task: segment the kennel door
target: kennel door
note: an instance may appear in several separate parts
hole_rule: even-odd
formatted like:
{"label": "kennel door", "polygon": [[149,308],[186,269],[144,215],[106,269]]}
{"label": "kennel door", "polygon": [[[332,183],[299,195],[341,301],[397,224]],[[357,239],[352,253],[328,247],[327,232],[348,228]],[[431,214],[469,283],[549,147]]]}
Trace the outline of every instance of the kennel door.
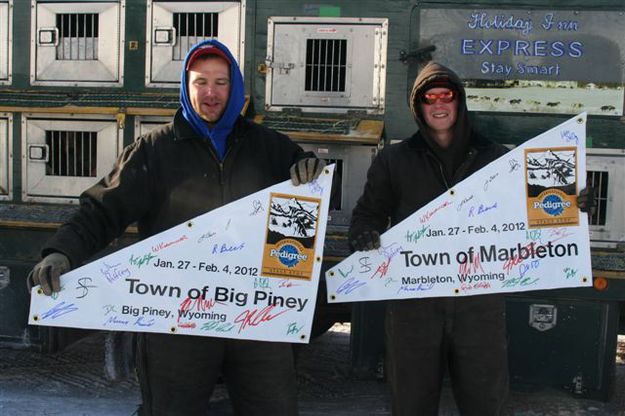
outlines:
{"label": "kennel door", "polygon": [[41,0],[32,0],[31,47],[31,72],[30,77],[32,85],[87,86],[121,86],[123,82],[123,46],[125,0],[107,1],[54,2]]}
{"label": "kennel door", "polygon": [[313,112],[331,112],[344,113],[350,110],[363,111],[374,114],[383,114],[385,89],[387,36],[388,20],[384,19],[275,17],[268,18],[266,109],[276,111],[290,107]]}
{"label": "kennel door", "polygon": [[147,4],[146,38],[147,42],[146,53],[146,87],[177,87],[180,81],[180,75],[182,68],[182,63],[189,49],[198,42],[208,39],[215,39],[226,45],[242,68],[245,2],[212,2],[208,1],[190,2],[181,2],[150,0]]}
{"label": "kennel door", "polygon": [[13,0],[0,0],[0,85],[4,85],[11,84],[12,72],[11,68],[12,48],[12,20]]}
{"label": "kennel door", "polygon": [[114,117],[104,117],[57,116],[53,118],[32,114],[25,114],[22,118],[22,147],[23,161],[22,200],[28,201],[76,203],[80,193],[95,183],[110,171],[120,150],[122,136]]}

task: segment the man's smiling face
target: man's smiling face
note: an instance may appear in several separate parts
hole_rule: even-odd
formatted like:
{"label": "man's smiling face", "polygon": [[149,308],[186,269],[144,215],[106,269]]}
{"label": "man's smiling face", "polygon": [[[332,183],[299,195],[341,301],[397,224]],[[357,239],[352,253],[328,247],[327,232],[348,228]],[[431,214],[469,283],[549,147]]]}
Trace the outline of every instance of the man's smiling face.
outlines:
{"label": "man's smiling face", "polygon": [[225,111],[228,102],[230,91],[230,71],[229,64],[224,60],[219,57],[213,56],[203,59],[197,59],[188,70],[188,89],[190,101],[195,111],[211,126],[217,123]]}

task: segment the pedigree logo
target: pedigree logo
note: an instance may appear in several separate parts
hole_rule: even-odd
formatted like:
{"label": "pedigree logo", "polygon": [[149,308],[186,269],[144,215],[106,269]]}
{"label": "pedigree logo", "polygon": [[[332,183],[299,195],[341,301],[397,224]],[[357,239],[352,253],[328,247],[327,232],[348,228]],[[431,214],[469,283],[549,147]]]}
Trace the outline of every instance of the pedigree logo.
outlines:
{"label": "pedigree logo", "polygon": [[551,227],[577,225],[579,224],[579,211],[576,204],[577,186],[577,147],[560,147],[558,148],[525,149],[526,199],[529,228]]}
{"label": "pedigree logo", "polygon": [[320,199],[290,195],[271,193],[270,198],[265,242],[263,251],[262,276],[284,278],[311,279],[314,262],[316,238],[318,225],[318,216],[321,203]]}
{"label": "pedigree logo", "polygon": [[552,193],[548,193],[542,200],[542,202],[534,202],[533,209],[541,209],[547,214],[551,216],[558,216],[562,214],[566,208],[570,208],[572,205],[570,201],[564,201],[558,194]]}
{"label": "pedigree logo", "polygon": [[[290,268],[294,267],[301,261],[306,261],[308,258],[308,256],[304,254],[300,254],[303,252],[303,247],[295,241],[284,240],[286,241],[279,245],[277,249],[271,249],[270,256],[276,258],[284,265]],[[296,247],[300,246],[301,248]]]}

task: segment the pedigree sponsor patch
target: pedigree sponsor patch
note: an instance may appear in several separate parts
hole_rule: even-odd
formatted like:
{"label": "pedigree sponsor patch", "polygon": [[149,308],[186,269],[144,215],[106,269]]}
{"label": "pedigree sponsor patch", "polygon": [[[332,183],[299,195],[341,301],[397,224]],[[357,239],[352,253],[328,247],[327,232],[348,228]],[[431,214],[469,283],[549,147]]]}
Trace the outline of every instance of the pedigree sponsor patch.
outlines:
{"label": "pedigree sponsor patch", "polygon": [[534,228],[579,225],[579,210],[576,202],[578,186],[577,181],[577,147],[568,147],[555,150],[548,148],[525,149],[525,156],[526,195],[528,219],[528,228]]}
{"label": "pedigree sponsor patch", "polygon": [[312,275],[318,221],[318,216],[321,200],[313,198],[282,194],[271,193],[270,198],[265,242],[263,252],[262,275],[268,277],[291,278],[310,280]]}

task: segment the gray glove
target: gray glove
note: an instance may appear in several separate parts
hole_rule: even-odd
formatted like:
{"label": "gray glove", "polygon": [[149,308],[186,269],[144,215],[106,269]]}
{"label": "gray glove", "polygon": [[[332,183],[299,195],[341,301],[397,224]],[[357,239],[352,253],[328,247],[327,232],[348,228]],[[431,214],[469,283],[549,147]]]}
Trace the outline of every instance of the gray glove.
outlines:
{"label": "gray glove", "polygon": [[596,209],[596,188],[592,187],[587,187],[582,189],[577,197],[577,204],[580,210],[587,213],[591,216],[593,215]]}
{"label": "gray glove", "polygon": [[313,158],[307,158],[298,161],[290,167],[291,182],[296,186],[307,183],[319,177],[326,165],[324,160]]}
{"label": "gray glove", "polygon": [[48,255],[34,267],[27,278],[27,286],[30,293],[33,286],[40,285],[44,293],[49,296],[54,292],[60,292],[60,283],[59,276],[71,270],[71,266],[68,257],[61,253],[56,252]]}
{"label": "gray glove", "polygon": [[357,251],[367,251],[380,248],[380,235],[378,231],[372,230],[366,230],[356,236],[356,238],[351,241],[351,246]]}

